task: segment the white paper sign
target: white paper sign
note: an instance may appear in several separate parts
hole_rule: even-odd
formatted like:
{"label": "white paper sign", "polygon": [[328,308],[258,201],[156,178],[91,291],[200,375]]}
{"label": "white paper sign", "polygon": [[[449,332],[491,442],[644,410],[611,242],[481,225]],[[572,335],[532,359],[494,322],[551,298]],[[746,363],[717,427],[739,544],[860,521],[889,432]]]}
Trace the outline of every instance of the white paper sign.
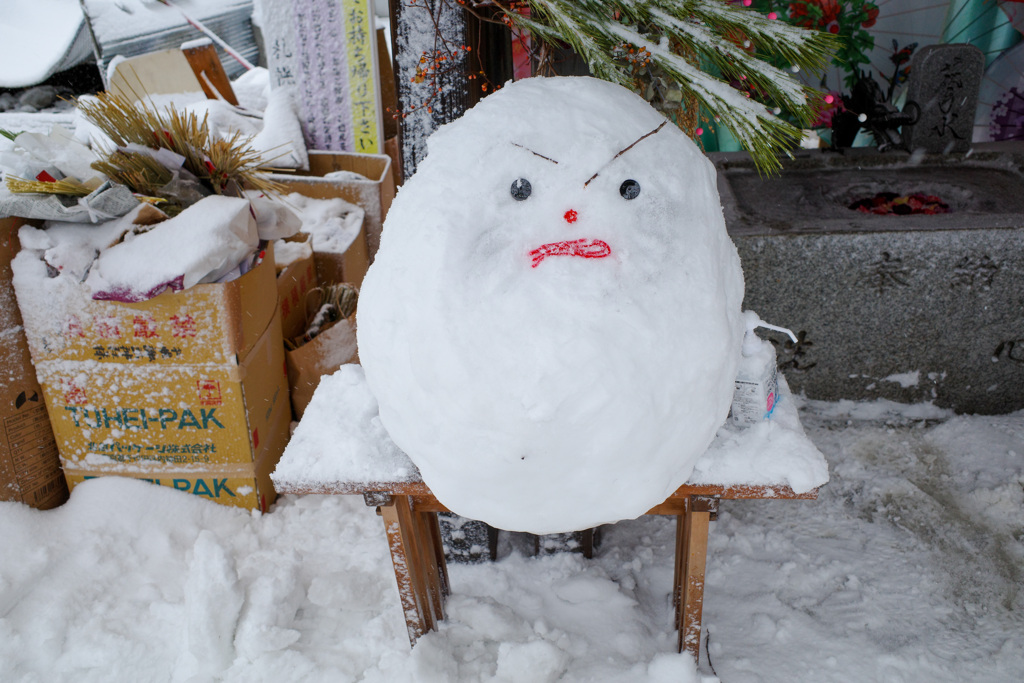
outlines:
{"label": "white paper sign", "polygon": [[310,149],[373,153],[381,153],[383,124],[374,17],[368,0],[262,0],[260,8],[272,87],[294,86],[298,90],[306,144]]}

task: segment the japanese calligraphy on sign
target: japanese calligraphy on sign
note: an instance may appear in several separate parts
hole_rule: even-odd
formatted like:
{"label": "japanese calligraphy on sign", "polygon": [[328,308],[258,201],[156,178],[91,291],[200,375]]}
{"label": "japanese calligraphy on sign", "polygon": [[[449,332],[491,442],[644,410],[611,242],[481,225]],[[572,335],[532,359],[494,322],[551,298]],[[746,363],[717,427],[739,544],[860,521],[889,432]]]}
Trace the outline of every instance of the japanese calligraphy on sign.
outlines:
{"label": "japanese calligraphy on sign", "polygon": [[268,64],[272,87],[296,87],[298,95],[306,144],[310,149],[379,154],[382,148],[382,111],[374,18],[369,0],[265,0],[262,9]]}
{"label": "japanese calligraphy on sign", "polygon": [[903,126],[903,137],[908,149],[936,153],[966,152],[970,147],[979,87],[984,73],[985,59],[980,49],[968,44],[944,44],[923,47],[913,58],[907,99],[916,103],[920,110],[917,122]]}

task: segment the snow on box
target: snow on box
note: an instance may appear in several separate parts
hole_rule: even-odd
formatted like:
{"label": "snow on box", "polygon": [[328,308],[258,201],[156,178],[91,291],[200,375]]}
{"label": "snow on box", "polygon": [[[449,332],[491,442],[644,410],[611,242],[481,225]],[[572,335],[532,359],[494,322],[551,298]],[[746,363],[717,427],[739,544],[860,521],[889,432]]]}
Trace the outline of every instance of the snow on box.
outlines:
{"label": "snow on box", "polygon": [[318,280],[325,283],[348,282],[357,285],[361,283],[369,264],[365,228],[365,210],[341,198],[345,190],[334,183],[324,182],[319,184],[295,184],[299,190],[283,197],[282,202],[302,217],[302,231],[312,236],[313,253]]}
{"label": "snow on box", "polygon": [[176,273],[208,271],[215,275],[227,271],[230,251],[237,255],[256,236],[248,200],[211,197],[149,230],[118,242],[131,226],[135,214],[98,226],[54,224],[44,231],[26,225],[19,233],[23,247],[13,263],[15,289],[68,484],[74,485],[89,477],[114,474],[154,480],[234,505],[265,508],[275,497],[268,477],[286,443],[290,416],[272,248],[253,269],[229,282],[197,284],[179,292],[166,292],[140,304],[92,300],[90,283],[107,263],[102,281],[140,292]]}
{"label": "snow on box", "polygon": [[[172,279],[220,248],[208,240],[209,226],[218,219],[252,221],[248,201],[211,196],[153,230],[107,250],[131,226],[133,215],[101,225],[55,224],[44,231],[26,225],[19,233],[23,248],[12,264],[13,280],[34,361],[67,360],[146,364],[179,363],[227,363],[237,356],[244,357],[262,335],[275,312],[276,288],[272,256],[267,258],[243,276],[226,283],[199,284],[179,292],[167,291],[149,300],[136,303],[94,300],[86,274],[105,265],[117,284],[142,292]],[[117,256],[120,247],[127,251],[137,245],[124,259]],[[104,251],[95,266],[92,262],[98,251]],[[55,268],[62,276],[49,277]]]}
{"label": "snow on box", "polygon": [[740,315],[743,285],[738,255],[726,232],[712,166],[689,139],[640,98],[622,87],[589,78],[533,78],[507,85],[429,139],[429,154],[392,204],[378,253],[361,290],[357,344],[369,387],[380,402],[380,419],[395,444],[409,455],[438,499],[455,512],[505,529],[546,533],[579,529],[641,515],[685,482],[728,413],[743,330]]}
{"label": "snow on box", "polygon": [[[283,185],[287,191],[318,199],[340,198],[361,208],[364,212],[365,247],[370,260],[377,251],[383,224],[395,195],[395,185],[389,156],[340,152],[310,151],[308,155],[309,167],[308,175],[302,172],[291,174],[268,174],[268,178]],[[334,282],[346,281],[354,283],[361,280],[362,273],[356,278],[347,274],[344,280],[321,273],[321,279]],[[341,249],[330,249],[338,254],[349,248],[346,243]]]}

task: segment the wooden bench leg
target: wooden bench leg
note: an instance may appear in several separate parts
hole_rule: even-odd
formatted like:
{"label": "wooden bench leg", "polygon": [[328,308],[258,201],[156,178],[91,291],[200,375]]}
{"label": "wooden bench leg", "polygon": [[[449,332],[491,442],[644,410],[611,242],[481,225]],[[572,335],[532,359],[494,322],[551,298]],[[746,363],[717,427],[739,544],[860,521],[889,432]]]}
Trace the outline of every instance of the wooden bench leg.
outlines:
{"label": "wooden bench leg", "polygon": [[704,583],[710,517],[717,509],[717,498],[691,496],[685,503],[685,512],[677,517],[675,574],[673,590],[673,599],[676,609],[676,625],[678,632],[678,652],[687,651],[698,661],[699,657]]}
{"label": "wooden bench leg", "polygon": [[417,511],[413,502],[412,516],[417,542],[417,551],[420,555],[419,563],[423,570],[423,579],[427,603],[430,607],[432,618],[431,628],[436,629],[438,622],[445,619],[444,602],[449,592],[447,571],[443,551],[437,513]]}
{"label": "wooden bench leg", "polygon": [[383,519],[411,645],[415,645],[419,637],[436,627],[438,622],[444,619],[444,598],[448,591],[448,578],[440,543],[440,533],[435,513],[415,511],[410,496],[393,496],[387,504],[380,505],[380,512]]}
{"label": "wooden bench leg", "polygon": [[440,526],[437,513],[419,513],[426,517],[425,523],[428,531],[430,547],[434,555],[434,561],[438,569],[438,578],[440,586],[441,595],[445,597],[450,594],[450,585],[448,576]]}

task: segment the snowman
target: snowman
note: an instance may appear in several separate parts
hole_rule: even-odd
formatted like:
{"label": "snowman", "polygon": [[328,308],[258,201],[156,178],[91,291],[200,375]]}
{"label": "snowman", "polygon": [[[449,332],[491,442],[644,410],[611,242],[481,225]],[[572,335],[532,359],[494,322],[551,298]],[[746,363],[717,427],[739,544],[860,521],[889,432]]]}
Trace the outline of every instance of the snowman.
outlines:
{"label": "snowman", "polygon": [[635,94],[615,84],[584,77],[531,78],[507,85],[429,138],[429,155],[397,195],[385,223],[379,250],[361,288],[357,342],[368,385],[379,401],[380,419],[394,442],[408,454],[439,501],[456,513],[504,529],[542,534],[583,529],[641,515],[683,485],[729,412],[743,331],[741,312],[743,282],[739,259],[725,228],[713,167],[692,141]]}

